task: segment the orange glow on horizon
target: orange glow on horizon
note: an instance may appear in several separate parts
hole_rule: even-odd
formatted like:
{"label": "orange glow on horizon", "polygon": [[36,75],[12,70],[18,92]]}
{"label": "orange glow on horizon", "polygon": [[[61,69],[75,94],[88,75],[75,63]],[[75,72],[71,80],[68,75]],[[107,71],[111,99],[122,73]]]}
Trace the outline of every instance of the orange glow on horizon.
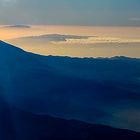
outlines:
{"label": "orange glow on horizon", "polygon": [[[136,57],[140,58],[140,27],[108,27],[86,26],[63,26],[57,25],[59,26],[47,25],[34,25],[30,27],[32,28],[19,28],[11,27],[13,28],[8,27],[0,26],[0,39],[4,41],[6,41],[27,51],[44,55],[57,55],[64,56],[83,57],[110,57],[118,55],[123,55],[131,57]],[[46,35],[47,34],[54,34],[71,35],[90,36],[94,36],[93,38],[85,39],[86,40],[82,39],[77,40],[71,39],[64,42],[58,42],[43,44],[45,43],[36,44],[30,40],[27,44],[27,42],[24,42],[12,41],[16,38],[32,36]]]}
{"label": "orange glow on horizon", "polygon": [[46,34],[69,34],[78,35],[82,35],[102,36],[114,37],[131,38],[138,38],[136,39],[140,38],[140,27],[111,27],[105,26],[107,27],[100,26],[102,27],[94,26],[64,26],[60,25],[56,26],[50,25],[32,25],[31,28],[17,28],[11,27],[13,28],[4,27],[4,25],[1,25],[0,28],[0,39],[3,40],[28,36],[36,36]]}

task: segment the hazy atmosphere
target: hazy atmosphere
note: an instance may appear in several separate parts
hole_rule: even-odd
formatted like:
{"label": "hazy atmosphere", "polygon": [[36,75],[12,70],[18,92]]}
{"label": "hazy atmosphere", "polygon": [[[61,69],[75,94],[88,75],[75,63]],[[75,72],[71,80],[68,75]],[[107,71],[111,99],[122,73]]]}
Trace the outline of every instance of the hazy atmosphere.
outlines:
{"label": "hazy atmosphere", "polygon": [[0,0],[0,140],[123,140],[140,140],[140,0]]}

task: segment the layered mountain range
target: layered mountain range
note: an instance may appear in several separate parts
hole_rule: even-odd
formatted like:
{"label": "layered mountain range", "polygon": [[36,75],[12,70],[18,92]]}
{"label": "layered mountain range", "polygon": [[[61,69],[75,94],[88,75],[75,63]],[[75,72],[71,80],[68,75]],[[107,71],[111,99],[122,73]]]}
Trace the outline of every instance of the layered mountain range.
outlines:
{"label": "layered mountain range", "polygon": [[111,139],[140,139],[140,128],[140,84],[140,59],[123,57],[103,58],[72,58],[68,57],[46,56],[37,55],[35,54],[26,52],[16,47],[1,41],[0,44],[0,116],[0,129],[1,131],[0,136],[1,140],[44,140],[48,139],[52,140],[61,139],[75,140],[77,139],[81,140],[100,139],[104,138]]}

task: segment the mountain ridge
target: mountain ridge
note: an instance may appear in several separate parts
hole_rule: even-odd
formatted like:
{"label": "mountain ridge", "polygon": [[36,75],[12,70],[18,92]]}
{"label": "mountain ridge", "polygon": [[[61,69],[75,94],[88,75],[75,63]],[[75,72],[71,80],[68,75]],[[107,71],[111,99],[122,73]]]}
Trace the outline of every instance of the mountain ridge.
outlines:
{"label": "mountain ridge", "polygon": [[19,50],[20,50],[29,54],[36,55],[44,57],[57,57],[60,58],[58,57],[63,58],[80,59],[111,59],[109,60],[114,59],[131,59],[140,60],[140,58],[136,58],[125,56],[120,56],[106,57],[78,57],[64,56],[60,56],[54,55],[56,56],[50,55],[43,55],[30,52],[26,51],[25,51],[17,46],[13,45],[10,43],[8,43],[4,41],[0,40],[0,47],[2,47],[11,46],[8,48],[12,48],[11,47],[16,49]]}
{"label": "mountain ridge", "polygon": [[133,130],[140,131],[139,116],[140,85],[139,80],[140,72],[140,63],[139,59],[134,59],[122,57],[110,58],[97,58],[76,58],[53,56],[42,56],[26,52],[22,50],[8,44],[2,43],[4,50],[0,48],[0,63],[1,67],[0,72],[0,86],[2,89],[2,96],[4,96],[6,100],[11,107],[16,107],[22,110],[31,112],[35,114],[47,114],[56,117],[66,119],[71,119],[83,121],[90,123],[98,123],[120,128]]}

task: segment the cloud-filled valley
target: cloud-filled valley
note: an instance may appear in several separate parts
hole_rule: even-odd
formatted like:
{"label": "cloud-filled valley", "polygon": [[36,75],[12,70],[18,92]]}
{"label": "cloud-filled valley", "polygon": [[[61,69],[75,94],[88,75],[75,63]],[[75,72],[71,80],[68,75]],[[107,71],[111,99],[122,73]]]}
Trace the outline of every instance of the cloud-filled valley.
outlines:
{"label": "cloud-filled valley", "polygon": [[140,43],[140,39],[124,39],[112,37],[108,37],[92,36],[84,36],[74,35],[70,35],[54,34],[44,34],[46,35],[34,36],[30,36],[18,38],[12,39],[13,40],[18,41],[16,42],[21,41],[25,42],[28,41],[32,42],[33,41],[37,41],[35,42],[40,41],[38,42],[42,41],[50,43],[50,42],[59,43],[59,42],[62,43],[73,44],[71,43],[80,44],[88,44],[105,43],[120,43],[118,44],[123,43]]}
{"label": "cloud-filled valley", "polygon": [[66,56],[75,57],[106,57],[121,56],[125,56],[129,57],[138,58],[140,57],[139,53],[140,49],[140,40],[139,38],[135,39],[133,38],[127,38],[103,36],[91,35],[85,35],[87,36],[82,35],[54,34],[42,34],[44,35],[32,36],[28,36],[6,40],[8,42],[14,45],[19,46],[23,49],[27,51],[36,53],[44,55]]}
{"label": "cloud-filled valley", "polygon": [[64,26],[58,25],[60,26],[48,25],[38,25],[18,24],[14,24],[10,25],[1,25],[0,28],[0,33],[1,31],[0,37],[1,39],[27,51],[43,55],[65,56],[76,57],[103,57],[124,56],[136,58],[140,58],[139,51],[140,53],[140,38],[139,40],[140,32],[140,28],[138,27],[98,27],[90,26],[92,27],[82,26]]}

